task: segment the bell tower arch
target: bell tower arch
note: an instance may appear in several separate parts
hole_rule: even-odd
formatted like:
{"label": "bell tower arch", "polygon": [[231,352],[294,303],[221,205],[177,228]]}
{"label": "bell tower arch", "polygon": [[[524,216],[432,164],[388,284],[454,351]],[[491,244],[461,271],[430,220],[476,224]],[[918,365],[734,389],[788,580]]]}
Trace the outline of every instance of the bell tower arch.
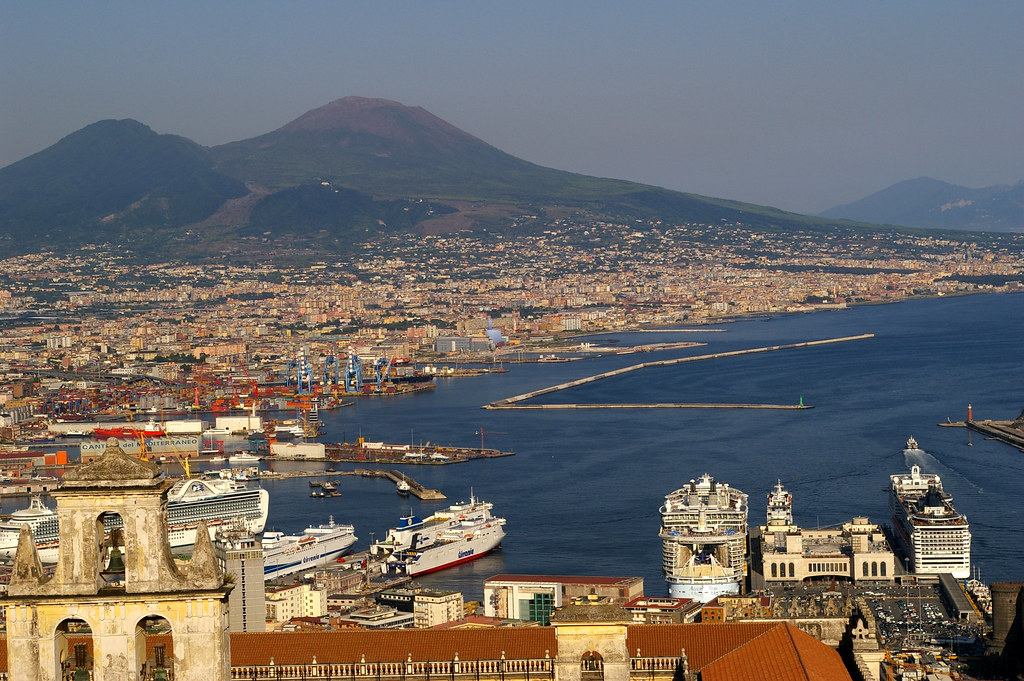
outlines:
{"label": "bell tower arch", "polygon": [[[46,578],[29,528],[22,528],[7,596],[3,602],[8,618],[7,640],[9,667],[26,681],[60,681],[62,665],[67,666],[62,644],[67,634],[62,627],[69,618],[89,623],[92,649],[89,661],[92,681],[139,680],[144,659],[140,659],[136,624],[145,617],[164,618],[173,632],[173,658],[167,661],[176,681],[201,681],[230,678],[230,660],[227,601],[231,586],[225,584],[204,522],[199,524],[191,561],[186,569],[178,569],[171,554],[167,525],[167,493],[172,484],[157,465],[128,456],[112,437],[100,459],[67,472],[54,494],[59,524],[59,554],[53,577]],[[110,532],[109,521],[115,516],[121,519],[120,531]]]}

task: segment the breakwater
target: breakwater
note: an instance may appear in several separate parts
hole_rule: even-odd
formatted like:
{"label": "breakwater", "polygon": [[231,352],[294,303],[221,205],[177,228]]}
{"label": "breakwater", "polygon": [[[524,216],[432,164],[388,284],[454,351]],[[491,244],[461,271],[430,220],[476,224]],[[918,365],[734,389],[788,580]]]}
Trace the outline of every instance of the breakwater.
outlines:
{"label": "breakwater", "polygon": [[522,405],[521,402],[555,392],[644,369],[745,355],[811,347],[873,338],[875,334],[862,334],[854,336],[850,336],[746,349],[640,363],[570,381],[496,401],[483,406],[484,409],[506,409],[627,408],[730,408],[753,409],[806,409],[810,407],[801,403],[794,405],[773,405],[706,403],[630,403],[578,405]]}

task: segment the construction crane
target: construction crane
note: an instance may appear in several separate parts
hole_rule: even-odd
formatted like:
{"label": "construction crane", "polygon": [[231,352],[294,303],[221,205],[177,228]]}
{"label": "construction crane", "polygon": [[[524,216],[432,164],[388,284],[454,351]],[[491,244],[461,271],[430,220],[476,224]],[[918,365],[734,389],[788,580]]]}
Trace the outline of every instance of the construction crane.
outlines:
{"label": "construction crane", "polygon": [[476,433],[480,435],[480,451],[483,452],[485,448],[484,443],[484,434],[508,434],[503,431],[485,431],[481,426]]}
{"label": "construction crane", "polygon": [[252,389],[252,404],[255,405],[259,402],[259,395],[258,382],[252,378],[240,357],[237,360],[242,372]]}

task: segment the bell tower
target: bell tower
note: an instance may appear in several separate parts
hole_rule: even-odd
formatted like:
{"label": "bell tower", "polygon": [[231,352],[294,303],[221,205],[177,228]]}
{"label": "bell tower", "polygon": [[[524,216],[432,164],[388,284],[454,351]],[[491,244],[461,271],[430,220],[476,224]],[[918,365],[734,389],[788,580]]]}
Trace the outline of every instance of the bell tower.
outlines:
{"label": "bell tower", "polygon": [[112,437],[100,459],[67,472],[55,493],[59,530],[59,554],[53,577],[46,577],[28,526],[22,528],[5,606],[8,620],[7,639],[9,669],[24,681],[59,681],[72,674],[95,681],[140,680],[146,664],[152,671],[155,658],[147,652],[146,625],[156,619],[171,636],[170,651],[164,643],[156,647],[160,666],[172,672],[175,681],[226,680],[231,675],[227,603],[231,585],[225,584],[204,522],[198,525],[193,553],[187,569],[178,569],[171,554],[167,524],[167,493],[172,485],[156,464],[129,457]]}

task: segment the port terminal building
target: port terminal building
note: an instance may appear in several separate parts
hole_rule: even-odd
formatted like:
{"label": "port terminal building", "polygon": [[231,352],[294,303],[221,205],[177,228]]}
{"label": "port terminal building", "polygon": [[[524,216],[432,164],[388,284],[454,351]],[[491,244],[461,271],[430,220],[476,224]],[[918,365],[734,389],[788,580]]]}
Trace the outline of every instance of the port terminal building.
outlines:
{"label": "port terminal building", "polygon": [[896,575],[896,558],[881,528],[864,517],[856,517],[838,528],[818,529],[803,529],[793,525],[782,527],[768,525],[760,528],[760,552],[758,566],[766,584],[777,583],[798,583],[804,581],[838,578],[855,582],[893,582]]}

